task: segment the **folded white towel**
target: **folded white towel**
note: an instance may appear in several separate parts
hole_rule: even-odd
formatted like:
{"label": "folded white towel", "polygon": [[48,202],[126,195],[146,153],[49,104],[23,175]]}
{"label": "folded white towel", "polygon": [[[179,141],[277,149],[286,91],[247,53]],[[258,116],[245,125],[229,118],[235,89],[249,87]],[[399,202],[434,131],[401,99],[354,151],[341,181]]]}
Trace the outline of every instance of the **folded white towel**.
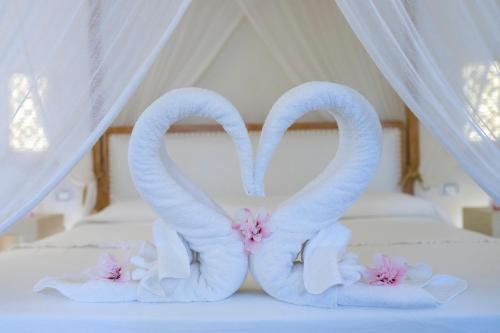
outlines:
{"label": "folded white towel", "polygon": [[104,279],[96,279],[94,275],[90,270],[79,274],[67,275],[60,277],[46,277],[40,280],[33,288],[33,292],[40,292],[46,289],[54,289],[66,297],[73,300],[81,302],[129,302],[137,300],[137,291],[138,285],[137,281],[116,282]]}
{"label": "folded white towel", "polygon": [[404,282],[396,286],[375,286],[363,283],[356,283],[352,285],[338,287],[336,298],[331,306],[339,305],[344,306],[382,307],[395,308],[421,308],[438,306],[449,301],[459,294],[466,290],[468,284],[462,279],[448,275],[440,274],[432,277],[418,284]]}
{"label": "folded white towel", "polygon": [[[264,124],[256,159],[255,174],[256,194],[263,195],[264,176],[273,153],[287,128],[294,122],[308,112],[316,110],[325,111],[336,118],[339,128],[339,147],[334,159],[322,173],[291,198],[280,205],[272,215],[269,223],[270,235],[255,247],[250,259],[250,269],[255,279],[268,294],[280,300],[296,304],[323,307],[333,307],[339,305],[401,307],[433,306],[443,299],[452,297],[465,288],[465,282],[459,279],[440,276],[420,284],[402,284],[395,287],[377,286],[357,282],[361,277],[361,270],[354,255],[344,253],[351,233],[338,224],[338,220],[366,188],[378,164],[381,147],[381,128],[377,114],[369,103],[359,93],[345,86],[326,82],[310,82],[290,90],[275,103]],[[303,264],[294,260],[306,241]],[[440,298],[435,290],[443,293]]]}

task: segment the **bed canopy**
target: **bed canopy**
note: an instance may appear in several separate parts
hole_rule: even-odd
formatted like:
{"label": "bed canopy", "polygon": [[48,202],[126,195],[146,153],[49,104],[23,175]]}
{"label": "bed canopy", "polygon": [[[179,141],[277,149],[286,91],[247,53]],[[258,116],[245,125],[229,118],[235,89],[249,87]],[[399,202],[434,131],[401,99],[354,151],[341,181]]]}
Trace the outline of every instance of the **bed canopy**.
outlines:
{"label": "bed canopy", "polygon": [[[500,177],[497,170],[500,165],[500,36],[500,3],[494,0],[478,2],[458,1],[390,1],[386,2],[330,0],[299,1],[213,0],[94,1],[69,2],[58,0],[39,2],[8,0],[0,4],[0,45],[4,55],[0,61],[0,77],[3,83],[0,92],[0,181],[0,231],[4,230],[28,212],[61,180],[92,146],[112,122],[133,122],[149,100],[171,88],[193,85],[244,16],[249,21],[293,84],[311,80],[331,80],[350,85],[366,96],[378,110],[389,110],[400,101],[388,84],[426,127],[433,133],[462,166],[493,199],[500,202]],[[126,104],[127,112],[117,116]],[[373,61],[364,56],[366,50]]]}

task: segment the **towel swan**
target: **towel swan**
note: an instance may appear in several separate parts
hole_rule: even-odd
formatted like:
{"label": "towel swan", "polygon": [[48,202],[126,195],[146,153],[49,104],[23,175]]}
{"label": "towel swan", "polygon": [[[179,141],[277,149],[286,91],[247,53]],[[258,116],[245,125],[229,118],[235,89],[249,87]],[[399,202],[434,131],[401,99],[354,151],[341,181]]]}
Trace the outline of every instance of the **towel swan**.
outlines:
{"label": "towel swan", "polygon": [[[260,140],[255,165],[255,189],[257,195],[264,195],[264,176],[272,155],[287,128],[308,112],[318,110],[325,111],[336,118],[339,129],[339,145],[335,157],[322,173],[292,197],[277,208],[270,219],[271,236],[263,242],[251,257],[250,265],[253,276],[266,292],[277,299],[297,304],[329,307],[334,305],[337,289],[331,288],[331,281],[315,283],[324,276],[324,272],[319,272],[321,265],[313,267],[308,264],[322,258],[321,247],[340,251],[346,246],[350,236],[350,231],[338,223],[339,218],[359,196],[368,184],[378,164],[381,147],[381,127],[376,113],[369,103],[359,93],[345,86],[327,82],[310,82],[292,89],[284,94],[273,106],[265,121]],[[305,241],[315,250],[310,252],[306,245],[304,264],[293,262]],[[324,261],[325,267],[329,264]]]}
{"label": "towel swan", "polygon": [[[337,220],[351,206],[367,186],[375,171],[380,158],[381,146],[381,128],[377,114],[367,100],[357,92],[345,86],[327,82],[308,82],[288,91],[275,103],[264,124],[257,153],[255,168],[255,195],[264,195],[264,176],[273,153],[287,128],[300,117],[313,110],[323,110],[336,118],[339,129],[339,145],[335,157],[322,173],[291,198],[278,207],[268,223],[271,235],[260,243],[250,257],[250,269],[255,279],[268,294],[280,300],[296,304],[330,308],[338,305],[405,308],[430,307],[445,303],[466,289],[468,284],[460,278],[442,274],[432,276],[432,270],[429,265],[422,264],[410,267],[408,273],[408,281],[395,286],[378,286],[360,282],[363,267],[357,264],[357,256],[345,252],[352,233]],[[296,258],[304,243],[303,263],[296,263]]]}
{"label": "towel swan", "polygon": [[[241,239],[231,227],[231,221],[220,207],[182,175],[165,151],[164,135],[171,124],[186,117],[195,115],[213,118],[224,127],[234,141],[240,162],[244,188],[249,195],[264,195],[263,181],[266,169],[273,153],[285,131],[299,117],[312,110],[322,110],[331,113],[338,121],[340,132],[339,148],[335,158],[319,176],[276,210],[269,223],[271,235],[263,240],[250,256],[250,269],[255,279],[267,293],[278,299],[295,304],[329,307],[340,305],[394,307],[419,307],[432,306],[446,302],[466,289],[467,283],[461,279],[445,275],[437,275],[432,278],[391,287],[379,287],[357,282],[356,260],[344,251],[352,233],[337,221],[368,184],[379,160],[381,129],[377,116],[367,101],[355,91],[344,86],[325,82],[311,82],[293,89],[281,97],[275,104],[264,124],[253,174],[251,146],[244,123],[235,108],[221,96],[203,89],[187,88],[171,91],[154,102],[139,119],[132,135],[129,153],[129,163],[133,180],[140,194],[162,218],[153,225],[153,236],[155,243],[154,265],[143,278],[118,283],[93,277],[91,272],[55,278],[48,277],[39,281],[32,290],[38,292],[48,288],[56,289],[68,298],[86,302],[124,302],[138,300],[148,302],[181,302],[221,300],[231,295],[240,287],[247,274],[247,257]],[[305,242],[304,264],[295,263],[295,258]],[[199,260],[191,263],[191,250],[199,253]]]}
{"label": "towel swan", "polygon": [[[241,285],[248,273],[248,260],[243,243],[238,234],[231,227],[231,220],[222,209],[186,178],[181,173],[167,154],[165,147],[165,133],[173,123],[190,116],[200,116],[215,119],[233,139],[239,159],[243,186],[247,194],[253,193],[252,149],[247,130],[239,112],[225,99],[214,92],[197,88],[185,88],[170,91],[158,99],[145,110],[134,126],[129,147],[129,165],[132,178],[141,197],[148,202],[161,218],[153,224],[154,247],[145,241],[137,248],[131,245],[129,250],[137,254],[129,260],[119,261],[108,253],[103,253],[98,265],[79,273],[41,279],[33,288],[36,293],[48,289],[55,289],[68,298],[83,302],[188,302],[221,300],[231,296]],[[193,258],[191,250],[198,253],[198,259],[191,262]],[[129,264],[136,269],[128,273]]]}
{"label": "towel swan", "polygon": [[[215,119],[233,139],[239,158],[245,191],[250,194],[253,190],[252,157],[251,145],[245,125],[238,112],[227,100],[213,92],[197,88],[185,88],[171,91],[154,102],[141,116],[134,127],[129,150],[129,165],[133,181],[141,197],[152,206],[162,219],[159,228],[171,228],[165,233],[175,231],[182,236],[189,248],[199,254],[199,262],[192,263],[185,274],[156,277],[160,293],[150,288],[139,288],[139,299],[146,301],[173,301],[180,302],[221,300],[231,295],[240,287],[247,273],[247,258],[244,252],[242,243],[238,236],[231,228],[231,220],[222,209],[181,174],[167,154],[164,145],[164,136],[171,124],[190,116],[200,116]],[[184,253],[184,264],[189,264]]]}

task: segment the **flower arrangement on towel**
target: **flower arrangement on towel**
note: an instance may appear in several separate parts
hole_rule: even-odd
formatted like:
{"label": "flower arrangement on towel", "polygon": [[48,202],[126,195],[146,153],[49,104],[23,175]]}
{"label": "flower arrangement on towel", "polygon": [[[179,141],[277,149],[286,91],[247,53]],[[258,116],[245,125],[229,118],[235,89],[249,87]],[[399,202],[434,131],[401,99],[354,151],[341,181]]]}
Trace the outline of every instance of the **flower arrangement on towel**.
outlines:
{"label": "flower arrangement on towel", "polygon": [[270,215],[264,208],[260,208],[255,216],[249,208],[244,208],[237,211],[235,215],[235,222],[232,226],[233,229],[238,231],[244,243],[245,250],[247,254],[253,253],[254,247],[264,239],[270,235],[270,232],[268,227],[268,223],[270,219]]}
{"label": "flower arrangement on towel", "polygon": [[113,255],[107,252],[105,252],[100,255],[98,263],[96,267],[91,271],[97,279],[109,280],[113,282],[125,282],[130,281],[131,277],[130,272],[128,268],[130,264],[128,255],[121,260],[116,259]]}
{"label": "flower arrangement on towel", "polygon": [[392,258],[386,255],[380,254],[374,256],[375,267],[371,268],[366,268],[363,273],[363,276],[366,282],[372,285],[383,285],[394,286],[399,284],[405,279],[408,269],[408,265],[404,259],[400,257]]}
{"label": "flower arrangement on towel", "polygon": [[409,265],[403,257],[390,257],[384,254],[377,254],[373,257],[373,261],[376,267],[366,267],[363,272],[364,282],[371,285],[380,286],[396,286],[400,284],[420,284],[432,278],[432,267],[424,263],[420,263],[413,265]]}

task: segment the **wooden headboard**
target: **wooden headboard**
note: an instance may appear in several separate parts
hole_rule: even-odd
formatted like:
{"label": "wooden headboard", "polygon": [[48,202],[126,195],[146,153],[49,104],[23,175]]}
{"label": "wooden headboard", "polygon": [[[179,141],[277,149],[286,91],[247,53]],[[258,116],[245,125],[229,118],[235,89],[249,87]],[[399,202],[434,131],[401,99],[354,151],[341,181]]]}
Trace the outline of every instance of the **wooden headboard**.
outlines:
{"label": "wooden headboard", "polygon": [[[418,121],[408,109],[406,112],[406,124],[401,121],[382,121],[382,128],[397,128],[401,131],[403,140],[401,156],[402,175],[401,186],[403,192],[413,194],[415,180],[419,179],[418,167],[419,165],[419,154]],[[110,127],[96,144],[93,149],[93,167],[97,182],[97,199],[95,209],[100,210],[109,205],[110,201],[109,137],[114,134],[129,134],[133,131],[131,126]],[[198,125],[174,125],[169,129],[169,133],[213,132],[223,131],[222,127],[217,124],[202,124]],[[312,122],[308,123],[297,123],[292,125],[288,130],[314,130],[337,129],[337,124],[334,122]],[[262,128],[262,124],[251,123],[246,125],[249,131],[260,131]]]}

